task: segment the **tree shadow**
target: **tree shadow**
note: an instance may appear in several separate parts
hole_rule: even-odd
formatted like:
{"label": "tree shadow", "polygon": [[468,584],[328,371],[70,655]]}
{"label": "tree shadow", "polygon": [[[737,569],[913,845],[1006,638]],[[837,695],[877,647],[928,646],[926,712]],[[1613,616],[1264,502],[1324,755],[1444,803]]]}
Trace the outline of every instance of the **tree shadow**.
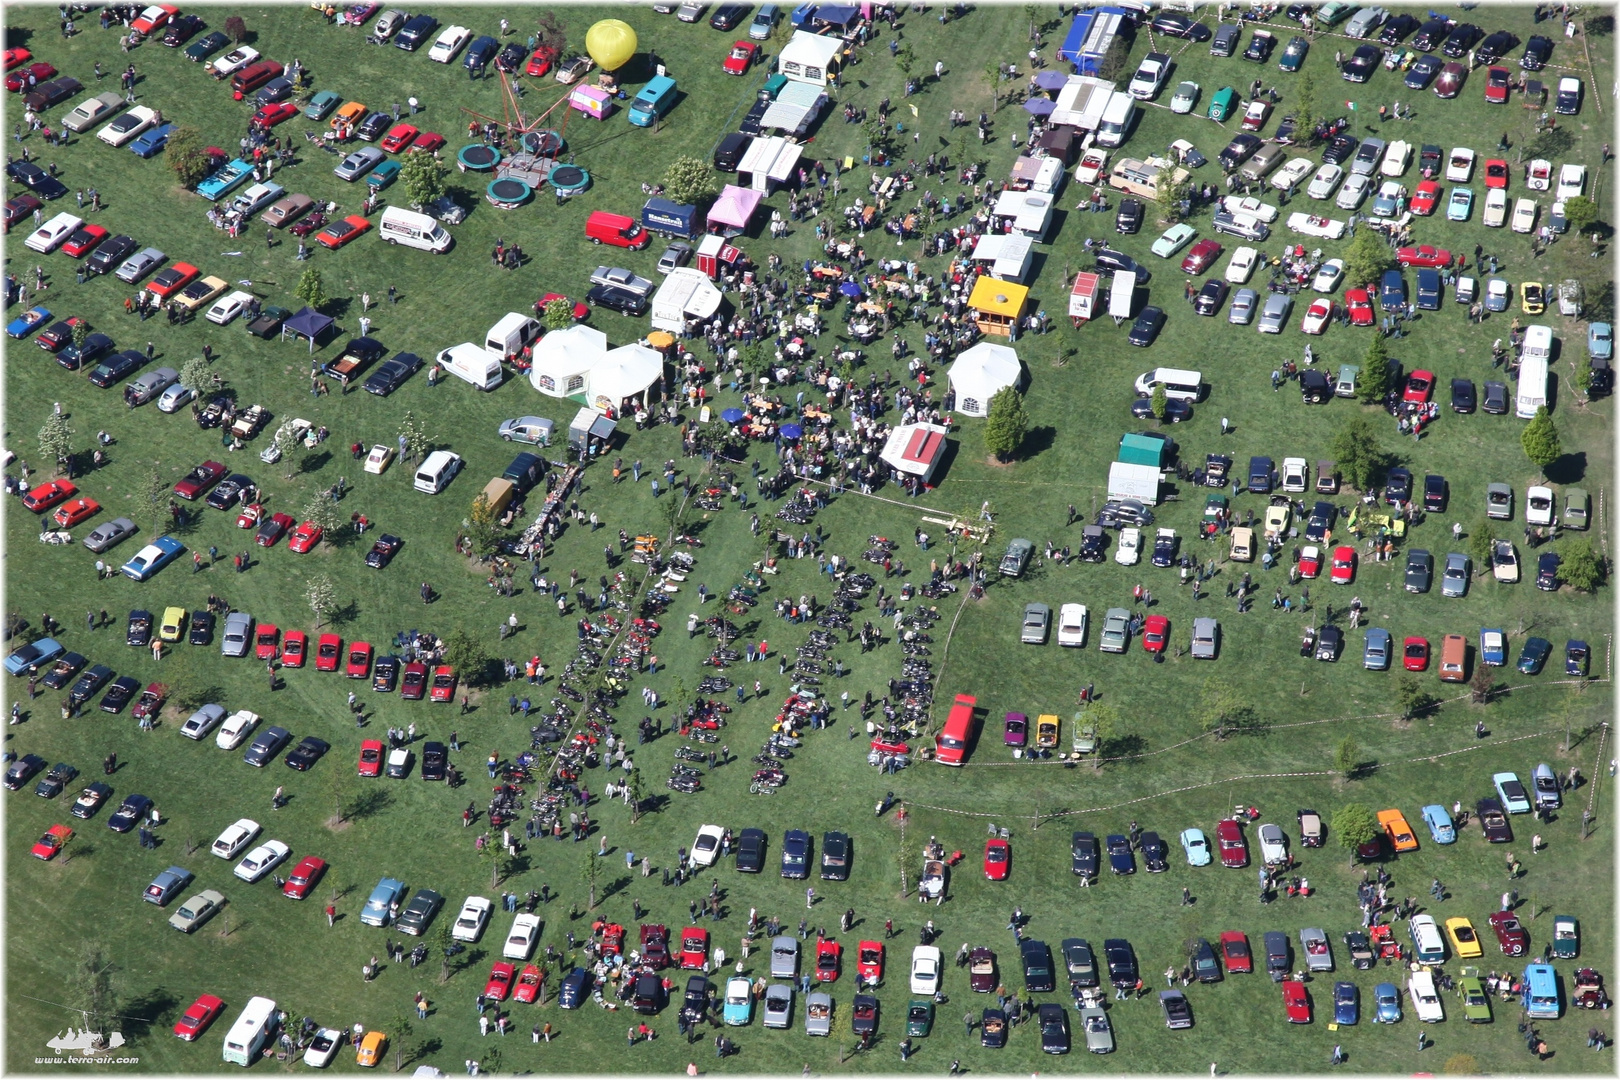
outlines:
{"label": "tree shadow", "polygon": [[332,612],[330,617],[333,624],[349,624],[358,618],[360,610],[357,600],[351,599],[348,603]]}
{"label": "tree shadow", "polygon": [[1102,742],[1098,751],[1104,758],[1126,758],[1125,764],[1132,765],[1136,764],[1136,757],[1146,752],[1148,743],[1140,734],[1131,733],[1112,737]]}
{"label": "tree shadow", "polygon": [[1550,483],[1562,485],[1577,483],[1583,479],[1586,467],[1586,453],[1582,451],[1565,453],[1544,470],[1545,477]]}
{"label": "tree shadow", "polygon": [[605,900],[623,891],[629,887],[633,879],[630,875],[620,875],[602,888],[601,899]]}
{"label": "tree shadow", "polygon": [[153,1025],[160,1023],[163,1015],[171,1011],[180,1004],[180,999],[166,988],[159,986],[146,991],[126,1003],[120,1017],[124,1022],[118,1027],[125,1035],[127,1043],[133,1037],[147,1034]]}
{"label": "tree shadow", "polygon": [[641,803],[641,812],[643,816],[660,812],[666,808],[671,801],[669,796],[662,794],[653,794],[644,797]]}
{"label": "tree shadow", "polygon": [[328,450],[322,450],[316,454],[304,454],[299,462],[298,474],[311,474],[319,471],[332,462],[332,453]]}
{"label": "tree shadow", "polygon": [[1043,425],[1029,430],[1018,450],[1017,460],[1029,460],[1050,449],[1055,445],[1056,428],[1048,425]]}
{"label": "tree shadow", "polygon": [[350,822],[356,822],[374,816],[393,803],[393,795],[385,788],[371,787],[358,794],[347,803],[344,817]]}
{"label": "tree shadow", "polygon": [[1355,763],[1345,774],[1345,779],[1353,781],[1368,778],[1375,772],[1379,764],[1376,758]]}

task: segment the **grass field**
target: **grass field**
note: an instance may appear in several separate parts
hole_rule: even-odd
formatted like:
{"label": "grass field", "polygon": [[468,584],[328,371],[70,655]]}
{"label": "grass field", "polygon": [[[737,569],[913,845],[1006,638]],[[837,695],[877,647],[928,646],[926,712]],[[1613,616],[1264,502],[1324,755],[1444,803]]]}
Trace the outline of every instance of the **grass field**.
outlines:
{"label": "grass field", "polygon": [[[1531,820],[1516,818],[1517,882],[1472,825],[1452,848],[1428,843],[1390,863],[1392,896],[1423,895],[1438,876],[1449,898],[1425,910],[1484,923],[1504,887],[1517,889],[1534,950],[1547,942],[1554,913],[1581,918],[1583,964],[1614,954],[1609,737],[1611,598],[1477,580],[1462,600],[1403,592],[1399,562],[1362,564],[1353,589],[1395,637],[1506,629],[1513,657],[1529,634],[1593,643],[1592,680],[1499,672],[1497,700],[1479,707],[1421,676],[1444,703],[1415,722],[1397,720],[1397,674],[1361,671],[1357,631],[1336,666],[1298,657],[1303,615],[1272,612],[1265,601],[1286,576],[1253,568],[1262,602],[1240,617],[1223,594],[1233,568],[1224,565],[1199,602],[1151,566],[1045,564],[973,601],[947,595],[933,648],[939,700],[974,693],[987,718],[967,769],[916,766],[887,778],[868,767],[853,710],[807,740],[770,800],[747,794],[748,764],[789,686],[773,665],[735,670],[751,687],[722,736],[741,761],[716,771],[695,797],[662,788],[677,740],[667,735],[636,754],[656,806],[634,826],[620,804],[595,811],[608,852],[600,913],[629,925],[632,898],[676,932],[709,876],[675,890],[616,873],[628,849],[667,866],[703,822],[767,828],[773,861],[786,828],[849,831],[856,849],[850,882],[817,882],[813,926],[857,912],[845,953],[894,918],[879,1043],[857,1056],[847,1026],[853,966],[832,987],[842,1039],[806,1039],[802,1004],[789,1032],[732,1029],[737,1056],[681,1045],[670,1009],[654,1019],[658,1040],[624,1048],[630,1013],[510,1006],[517,1035],[481,1038],[465,999],[477,993],[511,918],[503,913],[446,984],[436,963],[355,981],[387,936],[358,924],[359,907],[381,875],[460,898],[550,887],[542,941],[589,933],[581,866],[591,845],[535,842],[496,889],[459,811],[486,799],[480,761],[524,749],[527,724],[498,710],[520,684],[475,692],[472,713],[364,692],[369,734],[415,722],[419,739],[461,733],[464,788],[355,778],[346,679],[293,670],[272,694],[258,665],[185,648],[158,663],[121,643],[129,608],[200,607],[210,592],[276,626],[313,629],[304,582],[323,570],[338,582],[340,633],[384,647],[400,630],[469,628],[497,655],[541,655],[554,670],[573,654],[573,624],[529,593],[503,602],[452,545],[472,497],[514,452],[493,434],[502,418],[536,412],[565,426],[575,409],[514,382],[488,395],[417,376],[392,396],[308,396],[307,350],[199,321],[177,328],[124,315],[125,286],[108,276],[77,287],[69,259],[7,247],[7,270],[26,280],[45,267],[45,304],[177,367],[209,343],[238,399],[330,427],[333,438],[296,471],[231,454],[182,414],[132,411],[22,342],[8,342],[6,446],[35,463],[38,427],[59,401],[87,458],[94,431],[115,435],[108,466],[79,480],[105,511],[137,518],[142,534],[111,553],[122,562],[153,529],[137,493],[153,462],[174,479],[209,456],[249,474],[290,514],[343,474],[355,488],[342,504],[408,541],[387,571],[366,571],[354,541],[296,557],[280,545],[230,573],[248,535],[211,510],[180,536],[191,550],[221,549],[221,563],[193,576],[184,559],[147,583],[96,579],[87,550],[37,544],[32,514],[7,514],[7,612],[60,619],[64,645],[141,680],[181,680],[335,748],[312,772],[252,771],[212,745],[181,739],[173,709],[154,733],[98,711],[64,724],[47,694],[23,703],[7,747],[81,768],[117,751],[114,801],[142,791],[165,816],[155,853],[91,820],[53,864],[26,858],[25,848],[68,809],[18,792],[8,820],[7,1068],[23,1070],[77,1014],[70,970],[93,943],[113,959],[124,1035],[144,1072],[215,1071],[224,1028],[251,994],[271,995],[294,1017],[394,1031],[421,989],[434,1009],[403,1042],[448,1072],[472,1057],[499,1071],[796,1071],[1016,1071],[1291,1072],[1326,1069],[1337,1042],[1355,1071],[1597,1072],[1609,1059],[1582,1055],[1583,1014],[1540,1024],[1555,1054],[1537,1063],[1516,1036],[1517,1006],[1498,1003],[1493,1025],[1464,1027],[1454,997],[1420,1053],[1412,1015],[1391,1029],[1366,1023],[1372,985],[1398,972],[1351,973],[1363,993],[1362,1024],[1329,1033],[1332,978],[1313,976],[1314,1024],[1285,1024],[1276,988],[1260,975],[1189,989],[1198,1026],[1169,1033],[1151,999],[1111,1006],[1118,1052],[1047,1059],[1027,1025],[997,1054],[954,1025],[986,1004],[952,968],[934,1032],[899,1066],[909,949],[931,916],[947,956],[963,941],[996,948],[1009,989],[1021,986],[1007,912],[1020,904],[1039,939],[1130,937],[1148,983],[1197,936],[1322,926],[1334,941],[1360,921],[1346,852],[1297,852],[1317,895],[1260,907],[1253,873],[1184,866],[1078,889],[1067,872],[1070,829],[1117,832],[1134,819],[1168,839],[1250,803],[1292,835],[1296,807],[1418,807],[1487,795],[1492,772],[1577,765],[1588,778],[1530,856]],[[1191,463],[1211,452],[1320,458],[1358,404],[1339,400],[1309,411],[1268,373],[1304,343],[1193,316],[1172,301],[1182,276],[1149,254],[1153,221],[1118,246],[1150,265],[1169,324],[1152,350],[1131,350],[1108,320],[1020,340],[1032,434],[1016,464],[990,463],[977,420],[960,424],[944,485],[922,498],[842,496],[816,517],[831,550],[857,559],[872,533],[895,537],[916,582],[932,558],[907,542],[924,514],[965,513],[989,499],[998,520],[988,559],[1012,536],[1079,545],[1064,508],[1098,506],[1138,373],[1154,365],[1200,367],[1213,393],[1173,434]],[[674,154],[705,156],[746,110],[763,75],[725,77],[719,65],[733,37],[637,7],[615,10],[668,65],[686,95],[658,132],[573,118],[566,136],[595,185],[571,202],[501,213],[480,200],[441,258],[364,239],[337,253],[316,250],[342,331],[317,357],[329,359],[356,330],[360,295],[401,297],[372,311],[373,334],[391,348],[430,356],[553,290],[580,297],[603,252],[581,236],[592,209],[631,212]],[[163,164],[107,147],[86,132],[61,149],[26,142],[72,188],[96,186],[106,208],[92,219],[291,307],[295,246],[216,233]],[[376,109],[419,97],[421,125],[462,146],[467,109],[500,116],[499,85],[330,27],[303,6],[244,9],[255,48]],[[1023,59],[1029,25],[1020,8],[983,6],[942,28],[932,11],[900,20],[924,71],[916,149],[958,151],[944,113],[990,109],[986,63]],[[1453,521],[1478,526],[1487,482],[1538,483],[1512,417],[1444,414],[1419,444],[1400,439],[1386,414],[1369,411],[1403,465],[1449,477],[1453,510],[1415,525],[1407,544],[1445,554]],[[1555,478],[1593,493],[1593,545],[1607,555],[1613,404],[1580,405],[1567,387],[1584,344],[1585,323],[1547,316],[1562,345],[1554,414],[1567,452]],[[1123,715],[1102,770],[1011,760],[999,737],[1004,712],[1069,716],[1086,683]],[[135,50],[139,100],[233,148],[249,110],[175,51],[150,42]],[[332,866],[316,900],[300,905],[236,880],[201,847],[242,815]],[[1599,204],[1611,202],[1612,174],[1597,149],[1610,132],[1613,25],[1594,19],[1552,59],[1589,88],[1560,160],[1584,161]],[[567,529],[543,572],[597,579],[606,538],[665,527],[646,481],[615,485],[602,467],[589,470],[580,502],[606,529]],[[1525,237],[1485,227],[1419,218],[1414,241],[1498,253],[1508,280],[1582,278],[1600,306],[1607,266],[1570,235],[1536,261]],[[1184,652],[1192,618],[1208,611],[1224,628],[1219,662],[1097,654],[1098,619],[1144,582]],[[1490,151],[1505,128],[1515,149],[1533,142],[1532,112],[1484,105],[1477,71],[1458,100],[1422,99],[1389,137]],[[1473,327],[1450,301],[1389,346],[1406,366],[1484,381],[1507,315]],[[342,455],[349,443],[392,442],[407,409],[468,465],[437,498],[413,492],[405,468],[370,477]],[[115,33],[94,26],[64,43],[51,6],[8,6],[5,38],[91,86],[93,63],[122,68]],[[1035,303],[1057,316],[1088,235],[1115,241],[1112,216],[1068,211],[1083,195],[1071,185],[1034,280]],[[170,863],[228,896],[226,912],[192,937],[176,936],[138,893]],[[719,867],[726,917],[710,929],[733,957],[750,907],[797,925],[802,886]],[[1337,115],[1353,93],[1358,136],[1377,126],[1377,104],[1415,97],[1386,70],[1358,89],[1334,77],[1332,34],[1311,48],[1316,115]],[[744,513],[688,514],[705,541],[693,580],[723,591],[761,555]],[[697,599],[688,588],[670,609],[651,686],[668,702],[698,684],[705,647],[679,631]],[[1080,651],[1016,646],[1019,612],[1032,601],[1087,604],[1094,638]],[[808,633],[772,618],[769,601],[829,591],[810,561],[786,561],[743,630],[781,654]],[[1295,109],[1298,79],[1171,41],[1181,78],[1212,89],[1262,76]],[[1211,674],[1238,689],[1267,727],[1220,743],[1201,732],[1200,702]],[[880,35],[846,76],[836,105],[901,101],[901,78]],[[1211,158],[1231,136],[1152,104],[1123,153],[1135,156],[1188,136]],[[964,854],[945,905],[925,912],[908,896],[929,834]],[[892,641],[866,656],[847,646],[832,694],[880,692],[902,661]],[[303,152],[276,181],[355,211],[360,195],[331,175],[327,154]],[[698,470],[671,427],[628,433],[622,457]],[[1016,856],[1009,883],[985,883],[977,869],[986,821],[1009,828]],[[226,1000],[227,1017],[193,1045],[166,1030],[204,991]],[[819,253],[811,227],[739,242],[757,261],[776,249],[790,266]],[[811,155],[860,158],[865,138],[834,109],[810,145]],[[985,173],[1005,177],[1026,115],[1015,105],[998,111]],[[1338,325],[1312,343],[1332,370],[1365,354],[1367,334]],[[1160,509],[1191,550],[1202,499],[1194,490]],[[1528,7],[1476,10],[1484,28],[1536,33]],[[494,33],[494,8],[432,9],[439,21]],[[532,258],[515,273],[487,267],[497,236],[520,244]],[[577,46],[599,9],[554,7]],[[617,345],[647,328],[603,313],[593,317]],[[1333,752],[1349,736],[1367,765],[1343,780]],[[907,825],[871,810],[888,789],[908,801]],[[650,274],[660,246],[612,260]],[[550,104],[562,87],[532,80],[526,105]],[[104,607],[115,625],[87,632],[81,614]],[[633,690],[616,712],[623,728],[642,716]],[[523,1035],[546,1020],[557,1038],[536,1048]],[[1047,7],[1046,56],[1066,29]],[[499,643],[495,627],[515,612],[516,642]],[[1579,814],[1590,805],[1599,825],[1583,843]],[[320,909],[333,896],[342,918],[327,930]],[[443,598],[424,608],[415,591],[426,580]],[[890,254],[892,238],[872,233],[868,252]],[[1346,606],[1324,581],[1312,598]]]}

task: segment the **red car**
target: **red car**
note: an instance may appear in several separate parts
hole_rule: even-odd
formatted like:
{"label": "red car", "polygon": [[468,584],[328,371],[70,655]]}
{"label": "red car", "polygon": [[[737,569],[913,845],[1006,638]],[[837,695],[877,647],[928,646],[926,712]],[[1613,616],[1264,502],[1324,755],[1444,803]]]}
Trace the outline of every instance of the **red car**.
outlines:
{"label": "red car", "polygon": [[204,494],[216,484],[226,475],[227,469],[223,464],[213,461],[206,461],[193,469],[174,486],[173,492],[178,497],[192,502]]}
{"label": "red car", "polygon": [[357,774],[362,777],[374,778],[380,775],[384,751],[384,745],[380,740],[362,740],[357,767]]}
{"label": "red car", "polygon": [[342,219],[331,223],[316,236],[318,242],[327,247],[334,250],[341,247],[370,229],[371,225],[367,219],[359,215],[350,215]]}
{"label": "red car", "polygon": [[1360,326],[1369,326],[1374,324],[1375,318],[1368,291],[1361,288],[1348,289],[1345,295],[1345,305],[1351,325]]}
{"label": "red car", "polygon": [[1354,547],[1347,545],[1335,547],[1332,554],[1330,581],[1336,584],[1351,584],[1354,579],[1356,564],[1356,553]]}
{"label": "red car", "polygon": [[294,527],[296,523],[290,515],[278,512],[260,524],[255,537],[255,543],[260,547],[270,548],[276,545],[287,531]]}
{"label": "red car", "polygon": [[348,678],[365,678],[369,676],[373,650],[371,644],[364,642],[355,642],[350,645],[345,673]]}
{"label": "red car", "polygon": [[1528,951],[1529,936],[1514,914],[1502,909],[1490,915],[1489,922],[1503,953],[1510,956],[1524,955]]}
{"label": "red car", "polygon": [[1243,932],[1235,931],[1221,932],[1219,942],[1226,973],[1252,973],[1252,957],[1248,940]]}
{"label": "red car", "polygon": [[96,500],[85,497],[81,497],[60,505],[53,515],[53,519],[59,527],[66,529],[75,526],[101,510]]}
{"label": "red car", "polygon": [[132,708],[131,715],[133,719],[140,720],[149,716],[154,717],[160,712],[168,694],[168,687],[164,684],[154,682],[149,684],[143,691]]}
{"label": "red car", "polygon": [[1302,320],[1301,329],[1305,334],[1320,335],[1324,333],[1332,318],[1334,306],[1332,300],[1326,297],[1319,297],[1310,304]]}
{"label": "red car", "polygon": [[1314,545],[1308,545],[1301,549],[1301,554],[1298,566],[1302,578],[1313,579],[1319,576],[1321,568],[1321,549]]}
{"label": "red car", "polygon": [[738,40],[733,45],[727,57],[723,62],[723,71],[729,74],[742,76],[747,74],[758,54],[758,47],[751,42]]}
{"label": "red car", "polygon": [[272,127],[298,114],[299,110],[298,106],[291,102],[275,102],[263,106],[254,112],[251,122],[266,127]]}
{"label": "red car", "polygon": [[534,1003],[537,999],[541,982],[540,971],[536,965],[531,963],[525,966],[518,977],[514,993],[514,1000],[520,1003]]}
{"label": "red car", "polygon": [[1487,69],[1486,81],[1484,91],[1484,98],[1487,103],[1506,103],[1509,95],[1511,77],[1508,68],[1493,66]]}
{"label": "red car", "polygon": [[199,276],[200,272],[195,266],[184,262],[176,262],[158,272],[147,285],[147,289],[160,300],[166,300]]}
{"label": "red car", "polygon": [[48,830],[32,847],[32,855],[46,861],[51,860],[74,835],[73,829],[65,825],[58,824],[51,826]]}
{"label": "red car", "polygon": [[1181,264],[1181,271],[1190,274],[1201,274],[1220,256],[1223,250],[1222,245],[1213,239],[1207,238],[1199,241],[1192,247]]}
{"label": "red car", "polygon": [[841,945],[837,941],[823,938],[817,942],[815,976],[817,982],[832,982],[839,977],[841,965]]}
{"label": "red car", "polygon": [[328,633],[320,636],[318,640],[316,658],[316,670],[322,672],[333,672],[337,670],[342,652],[342,643],[340,635]]}
{"label": "red car", "polygon": [[14,225],[29,218],[34,210],[43,208],[43,202],[31,195],[23,194],[7,201],[4,206],[4,226],[7,232]]}
{"label": "red car", "polygon": [[77,494],[77,488],[72,482],[65,479],[56,479],[40,485],[31,490],[23,499],[24,507],[36,513],[41,513]]}
{"label": "red car", "polygon": [[681,945],[679,964],[682,969],[702,969],[707,962],[709,943],[709,931],[696,927],[687,927],[681,933]]}
{"label": "red car", "polygon": [[564,295],[548,291],[535,306],[538,313],[543,314],[546,307],[553,301],[561,300],[572,305],[573,315],[576,321],[584,320],[590,315],[590,306],[582,302],[574,302]]}
{"label": "red car", "polygon": [[1148,615],[1145,622],[1142,641],[1144,650],[1153,653],[1162,653],[1166,650],[1169,628],[1169,621],[1167,617],[1160,615]]}
{"label": "red car", "polygon": [[131,29],[137,31],[143,35],[149,35],[164,26],[177,14],[179,9],[173,5],[161,4],[147,7],[141,13],[130,25]]}
{"label": "red car", "polygon": [[304,521],[294,531],[288,542],[289,550],[298,553],[306,553],[319,543],[323,535],[323,531],[320,526],[310,521]]}
{"label": "red car", "polygon": [[57,69],[47,62],[36,62],[31,64],[26,68],[13,72],[6,77],[5,86],[8,91],[19,92],[28,88],[28,75],[33,74],[37,83],[47,81],[57,74]]}
{"label": "red car", "polygon": [[237,528],[253,528],[258,525],[263,515],[264,509],[261,503],[251,503],[243,506],[236,519]]}
{"label": "red car", "polygon": [[285,634],[282,645],[281,662],[284,667],[301,668],[304,664],[307,653],[307,636],[304,632],[293,630]]}
{"label": "red car", "polygon": [[453,702],[456,687],[457,677],[453,667],[446,665],[440,665],[434,669],[430,694],[430,702]]}
{"label": "red car", "polygon": [[431,132],[423,132],[416,137],[410,147],[411,152],[421,152],[432,153],[443,147],[446,142],[444,136]]}
{"label": "red car", "polygon": [[864,985],[877,985],[881,980],[883,971],[885,947],[880,941],[864,940],[858,943],[857,956],[857,969],[858,981]]}
{"label": "red car", "polygon": [[1429,245],[1403,246],[1397,250],[1397,262],[1404,267],[1438,268],[1448,266],[1452,259],[1452,253],[1447,249],[1439,249]]}
{"label": "red car", "polygon": [[427,680],[427,666],[423,663],[418,661],[406,664],[401,681],[400,692],[402,700],[421,700],[425,692]]}
{"label": "red car", "polygon": [[528,61],[526,68],[526,74],[533,77],[542,77],[548,73],[558,57],[557,51],[550,46],[542,45],[537,48]]}
{"label": "red car", "polygon": [[483,991],[484,997],[503,1002],[510,992],[516,973],[515,967],[511,962],[499,961],[492,965],[490,976]]}
{"label": "red car", "polygon": [[1503,159],[1487,159],[1485,163],[1484,183],[1487,189],[1494,188],[1507,189],[1509,180],[1509,172],[1508,163]]}
{"label": "red car", "polygon": [[1287,1018],[1290,1023],[1310,1023],[1312,1019],[1311,1001],[1304,983],[1291,979],[1287,979],[1282,982],[1283,998]]}
{"label": "red car", "polygon": [[1432,215],[1440,199],[1441,189],[1438,183],[1432,180],[1422,180],[1417,186],[1409,205],[1412,212],[1417,215],[1424,216]]}
{"label": "red car", "polygon": [[107,229],[97,224],[85,224],[74,231],[64,243],[61,249],[64,254],[74,258],[82,257],[90,252],[109,235]]}
{"label": "red car", "polygon": [[9,72],[17,66],[30,60],[32,55],[27,48],[17,48],[4,50],[4,69]]}
{"label": "red car", "polygon": [[1403,641],[1403,666],[1406,671],[1421,672],[1427,669],[1429,658],[1429,643],[1424,637],[1410,636]]}
{"label": "red car", "polygon": [[1241,868],[1247,865],[1249,857],[1245,839],[1239,825],[1235,819],[1223,819],[1216,825],[1216,836],[1222,865],[1229,868]]}
{"label": "red car", "polygon": [[255,655],[257,659],[262,661],[269,660],[276,656],[279,650],[280,633],[278,627],[272,624],[260,623],[256,629],[255,634]]}
{"label": "red car", "polygon": [[223,1012],[224,1002],[216,996],[203,994],[188,1008],[184,1014],[173,1026],[173,1033],[183,1041],[193,1041],[207,1029]]}
{"label": "red car", "polygon": [[396,153],[404,149],[411,144],[418,134],[418,130],[415,126],[405,123],[401,123],[390,129],[379,145],[384,152]]}
{"label": "red car", "polygon": [[314,856],[305,856],[293,870],[283,887],[283,896],[299,900],[305,899],[324,873],[328,864],[322,859]]}
{"label": "red car", "polygon": [[1007,840],[992,838],[986,843],[983,861],[983,868],[987,878],[993,881],[1005,881],[1010,871],[1011,848]]}
{"label": "red car", "polygon": [[1403,401],[1417,403],[1425,403],[1429,400],[1435,381],[1435,374],[1429,371],[1420,369],[1411,373],[1404,384],[1403,393]]}

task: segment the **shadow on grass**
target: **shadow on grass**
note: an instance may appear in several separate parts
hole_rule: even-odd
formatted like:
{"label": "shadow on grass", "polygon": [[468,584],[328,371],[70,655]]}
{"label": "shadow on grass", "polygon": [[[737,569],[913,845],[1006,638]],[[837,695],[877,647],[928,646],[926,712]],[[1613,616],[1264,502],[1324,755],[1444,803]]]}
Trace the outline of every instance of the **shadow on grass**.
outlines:
{"label": "shadow on grass", "polygon": [[393,803],[393,795],[385,789],[373,788],[364,791],[357,795],[346,804],[344,816],[349,823],[357,822],[376,815]]}
{"label": "shadow on grass", "polygon": [[360,608],[357,600],[351,599],[348,603],[332,612],[330,617],[332,622],[339,625],[352,623],[359,618]]}
{"label": "shadow on grass", "polygon": [[1556,461],[1545,470],[1546,479],[1552,484],[1563,485],[1573,484],[1582,480],[1586,471],[1587,457],[1584,451],[1562,454]]}
{"label": "shadow on grass", "polygon": [[1379,763],[1375,758],[1355,763],[1345,774],[1345,779],[1352,781],[1369,778],[1376,771]]}
{"label": "shadow on grass", "polygon": [[126,1003],[122,1011],[123,1024],[119,1028],[125,1035],[126,1041],[149,1033],[152,1025],[162,1023],[162,1017],[180,1005],[180,999],[165,987],[159,986],[144,992]]}
{"label": "shadow on grass", "polygon": [[605,900],[627,889],[633,880],[630,875],[622,875],[617,877],[603,888],[601,899]]}

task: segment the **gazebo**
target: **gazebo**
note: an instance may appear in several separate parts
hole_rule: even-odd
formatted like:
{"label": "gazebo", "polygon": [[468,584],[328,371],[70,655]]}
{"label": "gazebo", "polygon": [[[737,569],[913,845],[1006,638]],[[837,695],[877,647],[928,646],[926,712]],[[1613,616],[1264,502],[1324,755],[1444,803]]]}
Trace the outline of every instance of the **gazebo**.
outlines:
{"label": "gazebo", "polygon": [[1029,290],[1026,286],[982,275],[976,282],[968,300],[969,307],[973,310],[975,322],[981,333],[1011,337],[1027,303]]}
{"label": "gazebo", "polygon": [[306,306],[282,323],[281,337],[284,341],[290,333],[295,338],[302,337],[309,340],[309,350],[312,354],[318,338],[333,326],[335,322],[333,318],[322,315],[310,307]]}
{"label": "gazebo", "polygon": [[596,409],[610,415],[619,416],[622,402],[639,396],[644,407],[648,403],[651,388],[658,383],[663,373],[663,357],[655,350],[642,344],[628,344],[608,352],[588,375],[589,399]]}
{"label": "gazebo", "polygon": [[843,49],[843,42],[835,37],[815,34],[804,30],[797,30],[778,56],[778,71],[789,79],[823,86],[827,84],[830,71],[836,67],[838,58]]}
{"label": "gazebo", "polygon": [[531,386],[549,396],[560,398],[585,393],[590,373],[607,354],[607,339],[603,332],[582,323],[547,333],[534,348],[530,376]]}
{"label": "gazebo", "polygon": [[719,196],[709,210],[707,215],[708,231],[726,236],[735,236],[745,232],[756,209],[765,196],[763,192],[728,184],[722,190]]}
{"label": "gazebo", "polygon": [[962,352],[948,371],[951,386],[956,395],[956,411],[964,415],[978,417],[987,417],[990,399],[1004,387],[1019,385],[1022,374],[1021,364],[1015,351],[1009,346],[983,341]]}

